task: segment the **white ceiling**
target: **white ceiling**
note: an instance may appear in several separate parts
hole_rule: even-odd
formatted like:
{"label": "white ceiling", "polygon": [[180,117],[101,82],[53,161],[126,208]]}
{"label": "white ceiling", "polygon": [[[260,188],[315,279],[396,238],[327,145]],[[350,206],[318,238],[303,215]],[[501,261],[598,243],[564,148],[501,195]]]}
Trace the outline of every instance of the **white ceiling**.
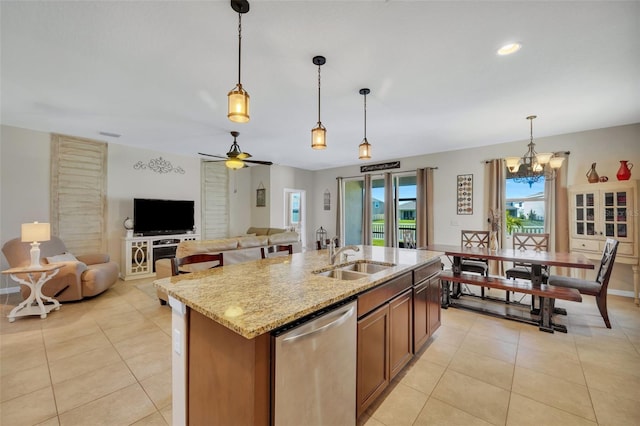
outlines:
{"label": "white ceiling", "polygon": [[[367,98],[367,137],[372,146],[374,163],[401,157],[528,139],[529,124],[524,117],[535,113],[534,138],[577,131],[640,122],[640,2],[477,1],[283,1],[251,0],[251,11],[243,16],[242,83],[251,96],[251,122],[237,125],[226,118],[226,93],[237,84],[237,16],[227,1],[133,1],[65,2],[55,1],[15,2],[1,1],[1,124],[49,132],[56,132],[160,151],[195,156],[198,151],[224,155],[232,141],[229,130],[240,131],[238,143],[256,159],[312,170],[362,163],[357,158],[357,148],[363,137],[363,98],[358,92],[363,86],[372,89]],[[328,61],[322,68],[322,122],[327,128],[328,148],[322,152],[310,149],[310,131],[317,123],[317,67],[311,62],[314,55],[324,55]],[[496,49],[510,40],[523,42],[522,51],[507,57],[496,56]],[[121,134],[119,139],[101,137],[100,131]]]}

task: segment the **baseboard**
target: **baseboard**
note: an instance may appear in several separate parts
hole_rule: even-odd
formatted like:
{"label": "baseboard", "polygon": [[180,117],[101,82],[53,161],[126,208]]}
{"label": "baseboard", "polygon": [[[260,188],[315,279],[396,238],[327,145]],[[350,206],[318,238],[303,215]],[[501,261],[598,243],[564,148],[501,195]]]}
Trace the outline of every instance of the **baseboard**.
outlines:
{"label": "baseboard", "polygon": [[633,298],[635,297],[634,292],[632,291],[618,290],[609,288],[607,291],[608,295],[609,294],[626,297]]}
{"label": "baseboard", "polygon": [[11,294],[20,292],[20,287],[18,286],[14,287],[12,287],[0,288],[0,295]]}

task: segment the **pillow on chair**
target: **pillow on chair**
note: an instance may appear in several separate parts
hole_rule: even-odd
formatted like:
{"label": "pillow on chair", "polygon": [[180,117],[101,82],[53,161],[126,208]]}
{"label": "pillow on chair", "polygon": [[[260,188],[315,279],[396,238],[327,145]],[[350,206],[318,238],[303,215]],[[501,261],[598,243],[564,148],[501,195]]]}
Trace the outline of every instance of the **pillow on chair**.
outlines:
{"label": "pillow on chair", "polygon": [[47,257],[46,258],[47,262],[50,263],[62,262],[71,261],[78,261],[78,259],[72,254],[68,252],[65,252],[65,253],[58,255]]}

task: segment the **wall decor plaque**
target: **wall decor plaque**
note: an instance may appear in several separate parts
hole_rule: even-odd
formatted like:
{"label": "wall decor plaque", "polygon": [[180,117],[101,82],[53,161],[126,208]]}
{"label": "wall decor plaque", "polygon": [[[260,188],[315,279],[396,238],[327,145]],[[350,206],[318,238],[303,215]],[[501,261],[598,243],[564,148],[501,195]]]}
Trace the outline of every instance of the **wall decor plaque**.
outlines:
{"label": "wall decor plaque", "polygon": [[383,163],[368,165],[364,165],[360,167],[360,171],[361,173],[375,171],[391,169],[396,168],[400,168],[400,161],[393,161],[391,162]]}
{"label": "wall decor plaque", "polygon": [[473,174],[467,174],[463,175],[457,175],[457,215],[473,215]]}

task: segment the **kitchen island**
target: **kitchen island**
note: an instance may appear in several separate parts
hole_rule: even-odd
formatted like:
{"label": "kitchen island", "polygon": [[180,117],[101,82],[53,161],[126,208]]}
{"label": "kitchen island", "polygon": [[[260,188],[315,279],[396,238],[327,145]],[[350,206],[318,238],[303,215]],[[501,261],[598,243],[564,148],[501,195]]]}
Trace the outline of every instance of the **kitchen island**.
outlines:
{"label": "kitchen island", "polygon": [[[358,412],[362,411],[365,403],[370,404],[419,347],[415,341],[426,342],[423,334],[433,332],[439,323],[439,283],[432,279],[440,267],[440,253],[421,250],[410,250],[360,245],[360,249],[344,266],[368,263],[379,265],[377,272],[359,275],[337,274],[333,278],[321,274],[337,267],[330,265],[326,250],[310,251],[289,256],[264,259],[155,281],[154,286],[162,288],[168,293],[173,312],[173,424],[243,424],[269,424],[272,420],[272,331],[340,302],[351,299],[358,299],[358,361],[358,375],[362,377],[363,365],[380,360],[387,363],[380,380],[370,377],[362,382],[358,380],[359,387],[375,385],[373,391],[361,394]],[[381,357],[370,357],[360,362],[360,353],[364,352],[360,336],[360,323],[378,317],[389,318],[363,330],[363,339],[382,323],[384,336],[402,342],[409,355],[402,356],[400,362],[393,365],[394,351],[392,342],[385,343],[386,351]],[[414,294],[423,284],[430,289],[431,313],[425,314],[438,319],[437,323],[421,316],[414,327]],[[390,329],[394,314],[402,313],[409,321],[395,333]],[[414,334],[427,327],[419,339],[414,339]],[[422,305],[415,312],[424,313]],[[428,300],[421,296],[417,300]]]}

